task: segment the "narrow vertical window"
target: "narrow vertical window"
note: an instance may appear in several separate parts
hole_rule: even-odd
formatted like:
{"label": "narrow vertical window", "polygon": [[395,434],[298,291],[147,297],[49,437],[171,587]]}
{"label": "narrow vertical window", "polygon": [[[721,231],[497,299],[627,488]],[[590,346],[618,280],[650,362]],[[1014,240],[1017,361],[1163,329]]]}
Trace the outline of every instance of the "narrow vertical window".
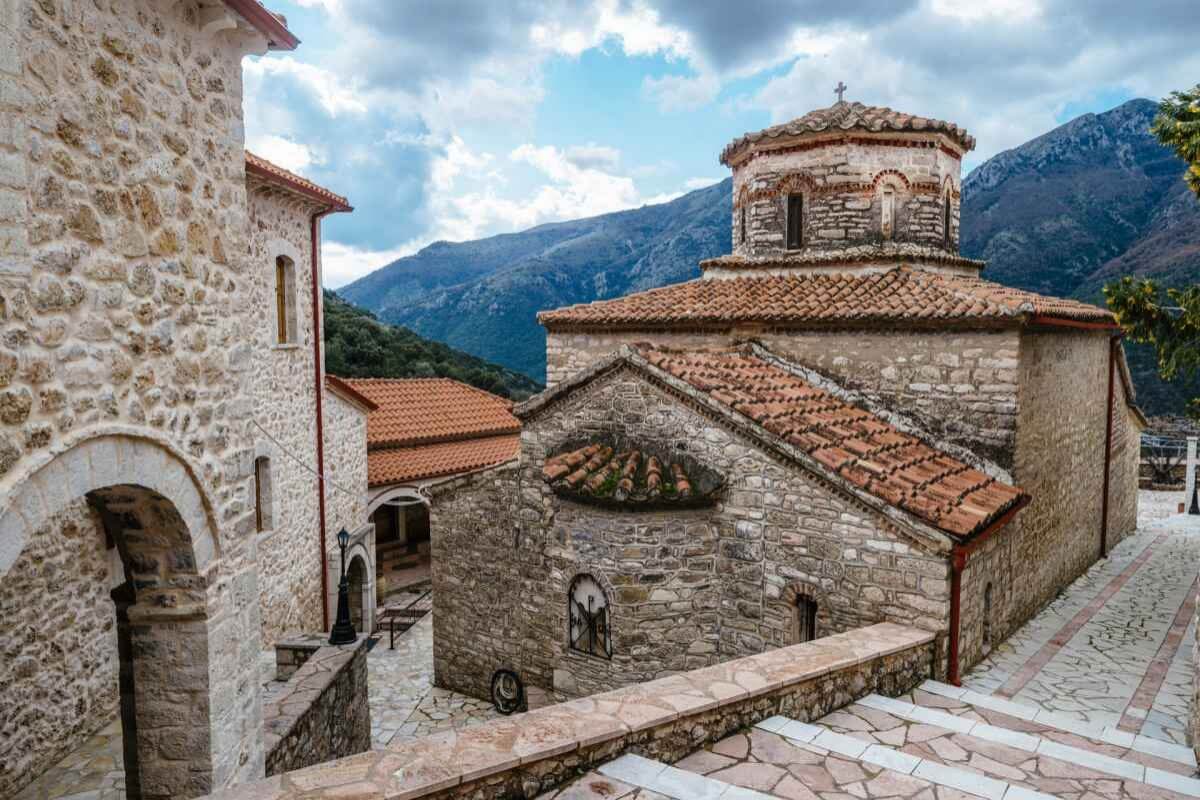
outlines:
{"label": "narrow vertical window", "polygon": [[739,243],[743,245],[746,243],[746,211],[745,206],[742,206],[739,211]]}
{"label": "narrow vertical window", "polygon": [[789,194],[787,198],[786,221],[786,248],[792,250],[801,248],[803,243],[803,196],[798,194]]}
{"label": "narrow vertical window", "polygon": [[890,187],[886,187],[882,190],[881,199],[881,232],[883,237],[887,239],[892,238],[894,228],[895,206],[895,198],[894,189]]}
{"label": "narrow vertical window", "polygon": [[803,643],[811,641],[817,638],[816,631],[817,603],[812,597],[801,595],[796,598],[794,626],[796,643]]}
{"label": "narrow vertical window", "polygon": [[265,456],[259,456],[254,463],[254,478],[256,531],[263,532],[271,530],[272,526],[272,496],[270,465],[270,459]]}
{"label": "narrow vertical window", "polygon": [[948,249],[951,245],[951,208],[950,195],[946,194],[944,198],[943,211],[943,222],[944,244]]}
{"label": "narrow vertical window", "polygon": [[277,256],[275,264],[275,296],[277,323],[277,342],[283,344],[288,342],[287,275],[287,259]]}
{"label": "narrow vertical window", "polygon": [[993,587],[991,583],[988,583],[985,588],[984,595],[984,605],[982,625],[982,641],[983,649],[985,653],[990,650],[992,642],[992,599]]}

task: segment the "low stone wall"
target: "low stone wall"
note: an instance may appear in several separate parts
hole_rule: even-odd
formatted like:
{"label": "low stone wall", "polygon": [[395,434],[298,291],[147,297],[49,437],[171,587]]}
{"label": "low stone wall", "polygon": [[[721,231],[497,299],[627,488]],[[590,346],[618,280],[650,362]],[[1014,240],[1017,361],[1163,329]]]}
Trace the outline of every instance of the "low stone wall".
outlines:
{"label": "low stone wall", "polygon": [[310,655],[292,675],[282,693],[264,708],[264,734],[266,755],[266,775],[273,775],[360,753],[370,749],[371,740],[367,682],[367,638],[361,635],[355,644],[343,646],[325,646]]}
{"label": "low stone wall", "polygon": [[871,692],[899,696],[929,676],[933,660],[934,634],[885,622],[848,632],[493,721],[454,732],[404,742],[389,748],[287,774],[212,796],[226,800],[270,800],[299,797],[311,799],[356,797],[389,800],[416,798],[530,798],[566,782],[627,751],[670,763],[739,729],[779,713],[801,721],[812,721]]}
{"label": "low stone wall", "polygon": [[275,644],[276,675],[276,681],[288,681],[314,654],[327,645],[328,634],[308,634],[299,637],[295,637],[280,641]]}

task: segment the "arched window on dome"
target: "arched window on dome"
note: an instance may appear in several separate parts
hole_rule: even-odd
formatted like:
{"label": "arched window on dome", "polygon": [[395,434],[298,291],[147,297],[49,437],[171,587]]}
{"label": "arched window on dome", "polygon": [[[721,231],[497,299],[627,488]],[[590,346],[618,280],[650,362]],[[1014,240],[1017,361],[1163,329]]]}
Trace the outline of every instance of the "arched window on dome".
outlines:
{"label": "arched window on dome", "polygon": [[803,196],[797,193],[787,194],[786,217],[786,249],[791,250],[800,249],[803,245]]}
{"label": "arched window on dome", "polygon": [[742,205],[739,210],[739,244],[744,245],[746,242],[747,229],[746,231],[746,209],[744,205]]}
{"label": "arched window on dome", "polygon": [[893,238],[895,223],[895,190],[893,186],[889,185],[884,185],[881,190],[880,204],[881,212],[881,231],[882,235],[885,239],[889,239]]}
{"label": "arched window on dome", "polygon": [[945,247],[949,248],[952,243],[952,232],[951,234],[952,218],[951,199],[949,191],[944,195],[943,202],[943,242]]}

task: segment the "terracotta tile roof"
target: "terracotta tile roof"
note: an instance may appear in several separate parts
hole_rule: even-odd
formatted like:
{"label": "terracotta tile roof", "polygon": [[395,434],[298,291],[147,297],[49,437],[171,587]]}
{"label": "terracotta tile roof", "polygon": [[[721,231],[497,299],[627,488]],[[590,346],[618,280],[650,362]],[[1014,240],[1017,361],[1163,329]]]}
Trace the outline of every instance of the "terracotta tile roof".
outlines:
{"label": "terracotta tile roof", "polygon": [[426,445],[368,450],[368,483],[371,487],[401,483],[477,470],[503,463],[516,457],[520,448],[520,434],[505,435],[450,441]]}
{"label": "terracotta tile roof", "polygon": [[710,470],[689,466],[681,460],[667,460],[640,448],[618,449],[601,442],[593,442],[581,447],[572,448],[547,459],[543,468],[543,478],[557,493],[585,502],[629,508],[691,507],[712,504],[723,485],[725,481]]}
{"label": "terracotta tile roof", "polygon": [[315,183],[246,150],[245,152],[246,171],[248,175],[255,175],[268,182],[277,184],[306,196],[320,203],[326,204],[338,211],[353,211],[347,199]]}
{"label": "terracotta tile roof", "polygon": [[1106,310],[1076,301],[1043,296],[972,277],[956,276],[902,266],[879,272],[841,272],[701,279],[637,293],[620,298],[540,312],[537,319],[549,329],[592,328],[640,330],[655,328],[720,326],[748,322],[785,327],[811,327],[899,325],[917,327],[992,325],[1015,325],[1047,319],[1115,327],[1114,317]]}
{"label": "terracotta tile roof", "polygon": [[378,405],[355,389],[344,380],[334,375],[325,374],[325,383],[326,389],[342,395],[364,407],[368,411],[373,411],[377,409]]}
{"label": "terracotta tile roof", "polygon": [[518,433],[521,425],[511,412],[512,403],[508,400],[454,380],[443,378],[423,379],[344,379],[347,384],[380,407],[368,416],[368,449],[399,447]]}
{"label": "terracotta tile roof", "polygon": [[225,0],[225,5],[240,15],[268,39],[269,50],[294,50],[301,41],[287,28],[286,18],[281,14],[271,12],[258,0]]}
{"label": "terracotta tile roof", "polygon": [[720,156],[720,162],[728,167],[741,152],[766,139],[774,139],[820,133],[857,130],[871,132],[941,132],[968,152],[974,148],[975,140],[964,129],[951,122],[906,114],[886,107],[868,106],[858,102],[839,102],[828,107],[814,110],[796,119],[739,137],[725,147]]}
{"label": "terracotta tile roof", "polygon": [[796,447],[856,487],[961,540],[979,532],[1027,499],[1021,490],[998,481],[875,416],[813,386],[792,373],[740,349],[712,351],[672,351],[642,347],[639,352],[653,366],[681,380]]}

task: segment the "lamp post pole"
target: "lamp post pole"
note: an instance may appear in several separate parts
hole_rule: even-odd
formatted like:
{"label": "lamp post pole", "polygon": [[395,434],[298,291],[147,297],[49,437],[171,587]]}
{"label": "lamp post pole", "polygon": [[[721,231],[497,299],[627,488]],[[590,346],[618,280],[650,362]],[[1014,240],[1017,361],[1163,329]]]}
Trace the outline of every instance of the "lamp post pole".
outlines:
{"label": "lamp post pole", "polygon": [[349,644],[356,641],[357,635],[350,617],[349,604],[349,585],[346,571],[345,556],[349,538],[348,532],[343,528],[337,536],[341,557],[341,575],[338,590],[338,602],[335,623],[332,628],[328,644],[335,645]]}

